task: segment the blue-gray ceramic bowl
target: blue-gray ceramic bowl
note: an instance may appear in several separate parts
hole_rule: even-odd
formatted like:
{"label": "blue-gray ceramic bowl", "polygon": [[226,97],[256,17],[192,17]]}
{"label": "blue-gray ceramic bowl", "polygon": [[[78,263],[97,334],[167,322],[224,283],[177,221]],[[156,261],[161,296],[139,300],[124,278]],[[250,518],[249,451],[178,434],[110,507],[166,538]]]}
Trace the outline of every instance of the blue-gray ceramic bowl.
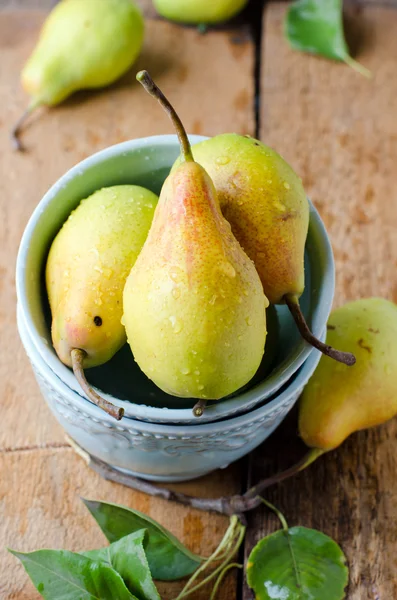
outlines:
{"label": "blue-gray ceramic bowl", "polygon": [[70,388],[60,379],[43,359],[33,343],[18,307],[18,325],[21,338],[32,365],[35,376],[44,397],[55,417],[69,435],[86,451],[115,468],[153,481],[183,481],[198,477],[218,468],[223,468],[245,455],[265,440],[281,422],[294,404],[317,364],[321,354],[317,351],[312,352],[303,365],[276,397],[264,405],[249,412],[211,423],[201,423],[197,425],[186,425],[156,424],[125,417],[118,422]]}
{"label": "blue-gray ceramic bowl", "polygon": [[[64,175],[45,195],[34,212],[25,230],[20,246],[17,263],[16,281],[20,318],[35,350],[52,372],[80,397],[84,396],[71,370],[60,362],[52,346],[49,323],[49,314],[43,282],[44,267],[50,244],[66,218],[82,199],[103,186],[130,183],[142,185],[159,194],[163,182],[180,151],[176,136],[166,135],[133,140],[110,147],[81,162]],[[126,417],[157,423],[198,424],[191,411],[194,402],[172,397],[159,390],[138,368],[127,345],[107,365],[86,371],[87,377],[92,384],[100,388],[103,395],[124,408]],[[275,394],[295,374],[314,349],[301,339],[286,307],[280,305],[277,309],[279,336],[276,350],[266,347],[266,353],[274,352],[274,363],[270,374],[233,396],[211,404],[200,419],[200,424],[223,419],[250,410]],[[328,237],[317,211],[310,203],[310,226],[306,245],[305,266],[306,289],[301,299],[301,306],[315,335],[320,336],[324,330],[334,296],[334,266],[332,252]],[[191,136],[191,142],[196,143],[204,138]]]}

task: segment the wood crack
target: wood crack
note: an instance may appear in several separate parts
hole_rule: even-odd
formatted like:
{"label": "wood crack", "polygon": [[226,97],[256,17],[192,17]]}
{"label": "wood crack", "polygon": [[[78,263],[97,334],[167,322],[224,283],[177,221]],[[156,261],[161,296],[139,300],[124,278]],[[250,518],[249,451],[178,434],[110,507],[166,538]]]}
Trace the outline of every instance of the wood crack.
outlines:
{"label": "wood crack", "polygon": [[7,447],[0,449],[0,454],[8,454],[22,452],[29,452],[39,450],[51,450],[70,449],[70,445],[65,443],[59,443],[53,442],[55,443],[43,444],[31,445],[11,447]]}

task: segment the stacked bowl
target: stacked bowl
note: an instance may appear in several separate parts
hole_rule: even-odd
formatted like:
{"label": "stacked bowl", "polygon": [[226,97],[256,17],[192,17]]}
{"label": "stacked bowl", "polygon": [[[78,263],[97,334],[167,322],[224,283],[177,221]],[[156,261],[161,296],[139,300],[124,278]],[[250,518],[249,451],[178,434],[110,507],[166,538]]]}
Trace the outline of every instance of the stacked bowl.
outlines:
{"label": "stacked bowl", "polygon": [[[116,469],[155,481],[181,481],[198,477],[215,469],[224,467],[246,454],[265,440],[280,423],[294,404],[318,363],[321,354],[302,340],[286,307],[278,305],[269,315],[269,332],[263,364],[250,384],[231,396],[220,401],[209,403],[202,417],[194,417],[192,411],[194,401],[172,397],[164,393],[140,371],[127,344],[108,364],[85,371],[88,381],[100,390],[102,395],[125,409],[125,417],[118,423],[86,398],[71,370],[59,360],[51,344],[50,315],[45,291],[44,270],[49,247],[64,221],[81,200],[102,187],[123,184],[141,185],[158,194],[172,165],[179,154],[179,144],[176,136],[166,135],[134,140],[110,147],[88,158],[71,169],[48,191],[35,210],[25,230],[18,255],[16,279],[18,304],[17,316],[20,335],[42,393],[54,415],[69,435],[86,451]],[[301,299],[301,307],[314,334],[320,338],[324,337],[334,291],[334,265],[330,243],[318,213],[310,203],[310,222],[305,254],[305,291]],[[191,135],[190,140],[193,145],[205,138]]]}

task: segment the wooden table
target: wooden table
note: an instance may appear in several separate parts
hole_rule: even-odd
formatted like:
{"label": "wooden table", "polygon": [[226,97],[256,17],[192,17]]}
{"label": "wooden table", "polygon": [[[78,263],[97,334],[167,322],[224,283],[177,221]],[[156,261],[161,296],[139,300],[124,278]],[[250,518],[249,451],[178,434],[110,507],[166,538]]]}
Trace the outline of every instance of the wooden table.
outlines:
{"label": "wooden table", "polygon": [[[142,91],[133,79],[136,69],[146,67],[175,102],[189,132],[213,135],[227,130],[256,135],[283,154],[303,178],[307,191],[323,217],[333,242],[337,269],[336,305],[361,296],[381,295],[397,301],[397,173],[397,4],[387,7],[375,1],[349,9],[347,24],[359,60],[374,72],[370,82],[345,66],[292,51],[283,38],[281,26],[286,4],[255,2],[237,23],[202,35],[192,28],[182,28],[156,18],[148,0],[141,1],[148,18],[146,42],[139,62],[129,75],[106,91],[80,94],[56,109],[37,114],[23,136],[29,153],[13,154],[7,137],[9,128],[27,103],[19,84],[19,72],[32,47],[51,0],[2,0],[0,15],[0,210],[0,338],[1,342],[0,499],[0,599],[35,600],[38,596],[19,562],[4,550],[4,545],[26,551],[44,546],[77,550],[103,545],[104,538],[79,501],[79,495],[123,503],[144,511],[173,531],[194,551],[206,554],[217,545],[227,524],[226,518],[183,508],[101,480],[69,447],[62,431],[43,402],[16,331],[14,275],[15,259],[20,237],[31,212],[47,188],[72,165],[101,148],[129,138],[170,132],[170,124],[153,102],[142,102]],[[352,436],[341,448],[328,455],[298,477],[268,491],[267,497],[285,513],[289,523],[318,528],[337,539],[349,559],[351,574],[348,596],[349,600],[392,600],[397,598],[397,443],[397,420],[384,426]],[[256,480],[294,462],[303,450],[296,438],[296,415],[292,415],[260,449],[229,469],[175,488],[192,493],[210,496],[240,491]],[[260,537],[278,527],[277,519],[265,509],[251,513],[244,551],[245,556]],[[219,594],[219,600],[251,599],[252,595],[238,574],[230,573]],[[160,585],[165,600],[175,597],[180,583]],[[195,599],[208,599],[205,591]],[[252,32],[247,23],[256,22]]]}

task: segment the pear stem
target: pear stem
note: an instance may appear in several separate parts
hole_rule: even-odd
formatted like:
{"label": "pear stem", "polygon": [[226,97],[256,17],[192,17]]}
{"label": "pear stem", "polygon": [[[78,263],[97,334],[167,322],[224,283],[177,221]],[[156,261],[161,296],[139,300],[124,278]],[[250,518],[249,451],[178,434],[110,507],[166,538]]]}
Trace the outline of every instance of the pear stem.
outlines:
{"label": "pear stem", "polygon": [[286,520],[284,516],[278,508],[274,505],[262,497],[261,499],[264,505],[274,512],[279,519],[282,526],[283,530],[287,532],[289,528]]}
{"label": "pear stem", "polygon": [[190,143],[185,129],[179,117],[174,108],[157,85],[154,82],[150,75],[145,69],[137,73],[136,78],[142,85],[147,92],[159,102],[162,107],[167,113],[171,120],[175,128],[181,147],[183,157],[186,162],[194,162]]}
{"label": "pear stem", "polygon": [[19,118],[10,132],[10,136],[11,142],[15,151],[23,152],[25,149],[19,137],[23,126],[26,120],[35,108],[36,108],[40,105],[37,102],[33,101],[31,103],[23,113],[20,118]]}
{"label": "pear stem", "polygon": [[351,55],[345,54],[347,55],[343,58],[344,62],[354,70],[365,77],[369,79],[372,77],[372,72],[350,56]]}
{"label": "pear stem", "polygon": [[201,417],[203,414],[205,410],[207,402],[208,401],[204,399],[200,399],[194,406],[192,411],[194,416],[197,417]]}
{"label": "pear stem", "polygon": [[228,516],[237,515],[242,522],[244,522],[244,513],[253,510],[262,504],[263,500],[260,495],[264,490],[302,471],[315,461],[318,457],[326,452],[316,448],[310,449],[303,458],[291,467],[277,474],[263,480],[248,490],[245,494],[212,498],[201,498],[192,496],[163,487],[157,485],[129,474],[118,471],[99,459],[90,455],[86,451],[78,452],[76,448],[77,444],[73,442],[72,446],[85,460],[90,467],[106,480],[112,481],[155,497],[159,497],[165,500],[172,501],[194,508],[214,512]]}
{"label": "pear stem", "polygon": [[244,499],[257,499],[264,490],[293,476],[307,468],[311,464],[320,456],[325,453],[325,450],[316,448],[312,448],[305,454],[301,460],[291,467],[260,482],[248,490],[243,496]]}
{"label": "pear stem", "polygon": [[356,360],[355,356],[351,353],[347,352],[343,352],[333,348],[333,347],[322,342],[313,335],[308,326],[300,307],[298,298],[295,295],[287,294],[283,297],[288,307],[302,337],[311,345],[327,356],[335,360],[348,366],[351,366],[355,364]]}
{"label": "pear stem", "polygon": [[[181,600],[196,593],[200,589],[205,586],[218,575],[219,577],[238,551],[243,541],[245,535],[246,527],[239,521],[237,516],[233,515],[231,518],[231,525],[228,529],[218,548],[212,556],[195,572],[182,591],[175,600]],[[222,563],[204,579],[193,587],[191,587],[191,583],[195,580],[199,572],[202,572],[207,569],[211,562],[213,562],[215,554],[226,546],[228,551]]]}
{"label": "pear stem", "polygon": [[217,593],[222,582],[228,571],[234,568],[242,569],[244,565],[237,563],[231,563],[227,565],[226,565],[220,573],[213,589],[209,600],[215,600]]}
{"label": "pear stem", "polygon": [[114,405],[95,392],[89,384],[85,376],[83,366],[83,362],[86,355],[86,352],[80,349],[72,349],[71,353],[72,367],[77,380],[84,392],[93,403],[117,420],[120,420],[124,414],[124,409]]}

